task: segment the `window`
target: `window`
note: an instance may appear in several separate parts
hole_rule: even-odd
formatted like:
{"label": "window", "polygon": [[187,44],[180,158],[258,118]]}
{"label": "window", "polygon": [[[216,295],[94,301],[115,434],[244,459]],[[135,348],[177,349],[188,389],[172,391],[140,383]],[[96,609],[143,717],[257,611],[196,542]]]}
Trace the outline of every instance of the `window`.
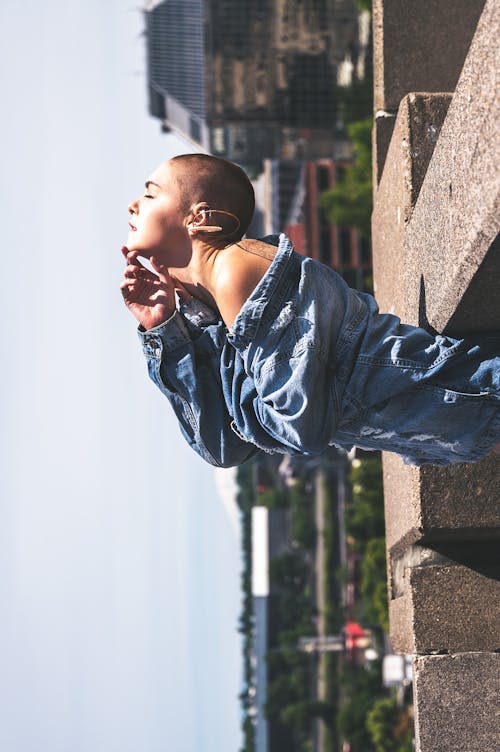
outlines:
{"label": "window", "polygon": [[190,134],[192,139],[198,143],[202,142],[201,141],[201,127],[199,122],[195,119],[191,117],[190,120]]}
{"label": "window", "polygon": [[349,228],[339,227],[338,232],[339,261],[342,266],[349,266],[351,263],[351,232]]}
{"label": "window", "polygon": [[359,262],[364,266],[371,266],[371,248],[369,240],[365,237],[361,237],[359,241]]}
{"label": "window", "polygon": [[320,227],[319,242],[319,259],[322,263],[329,264],[331,263],[331,230],[329,224],[324,224]]}
{"label": "window", "polygon": [[317,168],[317,183],[318,191],[321,192],[328,190],[330,186],[330,176],[328,166],[324,165],[319,165]]}

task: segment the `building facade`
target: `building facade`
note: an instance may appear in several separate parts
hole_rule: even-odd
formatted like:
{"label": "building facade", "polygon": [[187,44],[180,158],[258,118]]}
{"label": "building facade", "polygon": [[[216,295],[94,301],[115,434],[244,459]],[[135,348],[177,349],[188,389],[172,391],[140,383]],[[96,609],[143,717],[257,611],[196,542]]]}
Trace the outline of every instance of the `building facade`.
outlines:
{"label": "building facade", "polygon": [[321,195],[335,186],[342,177],[350,163],[349,159],[322,158],[315,160],[266,160],[264,164],[263,185],[259,192],[259,204],[263,217],[263,234],[271,234],[283,231],[289,236],[298,252],[316,259],[336,269],[351,287],[370,292],[372,284],[371,242],[355,228],[339,226],[331,222],[321,205]]}
{"label": "building facade", "polygon": [[252,0],[153,0],[145,6],[149,104],[150,114],[160,119],[165,129],[173,129],[208,152],[246,165],[259,164],[264,157],[295,157],[297,148],[307,157],[312,158],[332,152],[337,121],[336,94],[337,69],[354,37],[358,20],[355,0]]}

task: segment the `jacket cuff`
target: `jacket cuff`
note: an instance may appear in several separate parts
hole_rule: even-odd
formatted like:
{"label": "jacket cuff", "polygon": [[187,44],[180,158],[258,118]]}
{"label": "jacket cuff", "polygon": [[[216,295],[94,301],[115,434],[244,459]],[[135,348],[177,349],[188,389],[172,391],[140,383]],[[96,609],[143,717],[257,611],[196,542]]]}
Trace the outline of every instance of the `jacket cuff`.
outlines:
{"label": "jacket cuff", "polygon": [[171,351],[191,341],[187,327],[181,314],[176,310],[169,319],[161,324],[151,329],[145,330],[140,324],[138,328],[138,335],[143,347],[144,354],[148,357],[161,358],[162,351]]}

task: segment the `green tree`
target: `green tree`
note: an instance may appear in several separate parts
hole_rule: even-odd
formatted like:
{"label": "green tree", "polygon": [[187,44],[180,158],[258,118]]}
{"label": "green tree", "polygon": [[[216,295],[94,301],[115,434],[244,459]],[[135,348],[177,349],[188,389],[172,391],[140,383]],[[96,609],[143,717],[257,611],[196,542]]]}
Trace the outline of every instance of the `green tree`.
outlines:
{"label": "green tree", "polygon": [[306,493],[304,481],[300,481],[290,489],[289,495],[290,499],[290,523],[292,540],[304,549],[313,549],[316,539],[316,527],[314,519],[314,506],[311,500]]}
{"label": "green tree", "polygon": [[242,727],[243,737],[243,747],[241,752],[255,752],[255,736],[253,720],[247,713],[253,702],[249,693],[253,680],[252,654],[253,632],[253,600],[251,590],[251,511],[255,497],[253,463],[249,462],[240,466],[237,471],[237,482],[238,486],[237,503],[241,511],[243,564],[241,577],[243,600],[242,612],[239,621],[239,630],[243,635],[243,666],[245,686],[239,697],[241,702],[243,713]]}
{"label": "green tree", "polygon": [[296,595],[305,588],[309,572],[307,565],[301,556],[297,553],[289,551],[281,555],[273,557],[270,561],[269,566],[270,579],[281,589],[291,591],[292,595]]}
{"label": "green tree", "polygon": [[243,734],[243,746],[240,752],[255,752],[255,728],[252,720],[250,716],[246,715],[243,722],[242,726]]}
{"label": "green tree", "polygon": [[361,567],[361,593],[363,601],[364,616],[369,623],[380,625],[385,632],[389,631],[388,603],[387,596],[386,565],[385,540],[382,536],[368,541]]}
{"label": "green tree", "polygon": [[346,524],[347,532],[356,540],[356,547],[359,552],[363,553],[369,540],[384,536],[384,510],[381,460],[377,458],[359,462],[352,466],[350,476],[352,492],[352,502],[346,510]]}
{"label": "green tree", "polygon": [[265,710],[266,716],[269,720],[275,719],[280,717],[283,710],[288,706],[292,705],[301,699],[302,693],[297,690],[297,683],[294,679],[294,675],[282,673],[273,680],[268,683],[267,692],[267,698]]}
{"label": "green tree", "polygon": [[373,121],[372,117],[368,117],[362,120],[351,123],[346,129],[353,148],[353,163],[347,167],[344,175],[332,189],[322,194],[320,204],[332,222],[339,226],[357,228],[363,236],[369,238],[371,230],[372,196],[372,171],[371,148],[371,136]]}
{"label": "green tree", "polygon": [[257,504],[261,506],[265,506],[269,509],[283,508],[289,506],[289,499],[287,491],[274,487],[272,487],[259,494],[257,500]]}
{"label": "green tree", "polygon": [[301,734],[305,735],[309,735],[311,731],[311,725],[314,719],[319,718],[329,725],[333,722],[332,708],[327,702],[319,701],[307,700],[288,705],[281,711],[280,717],[283,722],[288,725]]}
{"label": "green tree", "polygon": [[410,752],[413,748],[409,719],[407,710],[399,707],[394,697],[385,697],[377,700],[367,714],[366,725],[371,737],[376,752]]}
{"label": "green tree", "polygon": [[239,507],[243,512],[250,510],[254,502],[255,493],[254,488],[254,480],[253,463],[250,461],[239,466],[237,470],[237,480],[238,490],[236,499]]}
{"label": "green tree", "polygon": [[349,87],[337,87],[337,98],[341,114],[341,119],[346,127],[355,122],[364,120],[365,118],[370,117],[373,111],[373,79],[372,75],[368,75],[362,79],[354,80]]}
{"label": "green tree", "polygon": [[382,690],[381,686],[380,666],[379,662],[367,670],[345,665],[341,675],[341,693],[347,700],[338,715],[338,725],[341,735],[356,749],[363,750],[363,752],[375,752],[375,748],[366,724],[367,715],[374,703],[381,695]]}

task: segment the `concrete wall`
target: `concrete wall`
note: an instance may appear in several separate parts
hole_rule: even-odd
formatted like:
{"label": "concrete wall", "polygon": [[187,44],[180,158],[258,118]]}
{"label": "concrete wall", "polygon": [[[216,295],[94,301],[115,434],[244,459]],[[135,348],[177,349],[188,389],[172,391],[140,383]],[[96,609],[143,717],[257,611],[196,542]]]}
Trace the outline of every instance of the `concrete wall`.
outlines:
{"label": "concrete wall", "polygon": [[[500,99],[497,94],[499,69],[500,3],[494,0],[374,0],[375,85],[373,242],[375,291],[381,310],[394,312],[407,322],[450,333],[500,330],[500,252],[497,245],[500,226]],[[396,455],[385,455],[384,465],[391,641],[396,651],[414,654],[414,675],[417,749],[421,752],[497,750],[493,682],[500,644],[500,556],[500,455],[475,464],[416,468],[405,466]]]}

